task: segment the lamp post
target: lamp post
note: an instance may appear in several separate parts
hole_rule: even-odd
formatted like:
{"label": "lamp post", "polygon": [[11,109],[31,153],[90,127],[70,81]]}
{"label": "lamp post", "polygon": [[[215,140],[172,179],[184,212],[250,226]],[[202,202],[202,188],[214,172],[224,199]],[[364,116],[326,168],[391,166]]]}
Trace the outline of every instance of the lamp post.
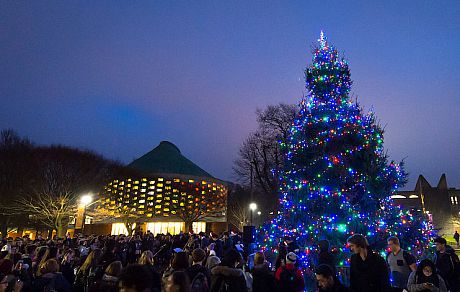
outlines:
{"label": "lamp post", "polygon": [[92,195],[88,194],[87,195],[83,195],[80,199],[80,201],[84,208],[83,210],[82,221],[82,232],[84,235],[84,229],[86,218],[86,208],[92,201],[93,200]]}
{"label": "lamp post", "polygon": [[251,212],[250,213],[250,218],[251,226],[253,226],[253,213],[257,208],[257,204],[255,203],[250,203],[249,206]]}

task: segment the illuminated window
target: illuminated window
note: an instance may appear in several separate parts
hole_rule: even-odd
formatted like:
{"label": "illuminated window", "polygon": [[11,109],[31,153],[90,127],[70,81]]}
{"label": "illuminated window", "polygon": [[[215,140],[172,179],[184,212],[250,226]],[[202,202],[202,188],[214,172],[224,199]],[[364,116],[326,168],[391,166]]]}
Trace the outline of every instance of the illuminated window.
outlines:
{"label": "illuminated window", "polygon": [[[118,235],[123,234],[127,235],[128,233],[128,232],[124,224],[125,223],[113,223],[112,226],[111,235]],[[135,228],[136,224],[134,223],[133,227]]]}
{"label": "illuminated window", "polygon": [[205,232],[206,230],[206,222],[193,222],[192,225],[192,229],[195,234],[197,234],[201,232]]}
{"label": "illuminated window", "polygon": [[153,233],[154,235],[159,234],[165,234],[169,233],[173,235],[179,234],[179,233],[185,229],[185,225],[184,222],[148,222],[146,225],[146,229]]}
{"label": "illuminated window", "polygon": [[407,197],[400,195],[392,195],[391,198],[394,199],[404,199]]}

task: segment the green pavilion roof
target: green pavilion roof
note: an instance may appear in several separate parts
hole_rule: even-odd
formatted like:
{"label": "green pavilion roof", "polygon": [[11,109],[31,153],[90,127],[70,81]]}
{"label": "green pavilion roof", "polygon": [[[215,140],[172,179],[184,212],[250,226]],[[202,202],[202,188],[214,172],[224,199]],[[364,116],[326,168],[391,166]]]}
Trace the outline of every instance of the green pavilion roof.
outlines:
{"label": "green pavilion roof", "polygon": [[146,173],[177,174],[201,177],[215,178],[184,156],[181,153],[178,147],[169,141],[162,141],[157,147],[134,161],[130,164],[128,166],[142,172]]}

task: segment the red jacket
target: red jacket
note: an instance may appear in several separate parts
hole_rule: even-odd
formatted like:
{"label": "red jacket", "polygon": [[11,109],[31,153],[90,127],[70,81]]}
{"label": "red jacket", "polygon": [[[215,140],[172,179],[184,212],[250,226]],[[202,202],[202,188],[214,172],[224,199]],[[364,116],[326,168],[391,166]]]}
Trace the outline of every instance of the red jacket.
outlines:
{"label": "red jacket", "polygon": [[[275,274],[275,279],[280,289],[280,291],[289,292],[297,292],[304,291],[305,286],[304,282],[304,278],[301,270],[297,268],[292,263],[288,263],[284,266],[282,266],[278,268]],[[286,290],[286,283],[282,283],[281,276],[281,275],[284,270],[289,270],[289,271],[293,270],[296,276],[295,283],[296,290],[294,291],[290,291]]]}

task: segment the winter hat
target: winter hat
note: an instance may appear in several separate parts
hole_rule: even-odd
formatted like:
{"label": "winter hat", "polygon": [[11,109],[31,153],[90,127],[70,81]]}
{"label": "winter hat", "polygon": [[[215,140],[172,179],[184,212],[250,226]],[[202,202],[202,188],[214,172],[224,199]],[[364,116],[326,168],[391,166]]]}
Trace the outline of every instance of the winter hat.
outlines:
{"label": "winter hat", "polygon": [[286,263],[290,263],[294,264],[297,260],[297,255],[293,252],[289,252],[286,256]]}
{"label": "winter hat", "polygon": [[211,269],[220,264],[221,263],[220,259],[216,256],[213,256],[208,258],[207,266],[210,270]]}

